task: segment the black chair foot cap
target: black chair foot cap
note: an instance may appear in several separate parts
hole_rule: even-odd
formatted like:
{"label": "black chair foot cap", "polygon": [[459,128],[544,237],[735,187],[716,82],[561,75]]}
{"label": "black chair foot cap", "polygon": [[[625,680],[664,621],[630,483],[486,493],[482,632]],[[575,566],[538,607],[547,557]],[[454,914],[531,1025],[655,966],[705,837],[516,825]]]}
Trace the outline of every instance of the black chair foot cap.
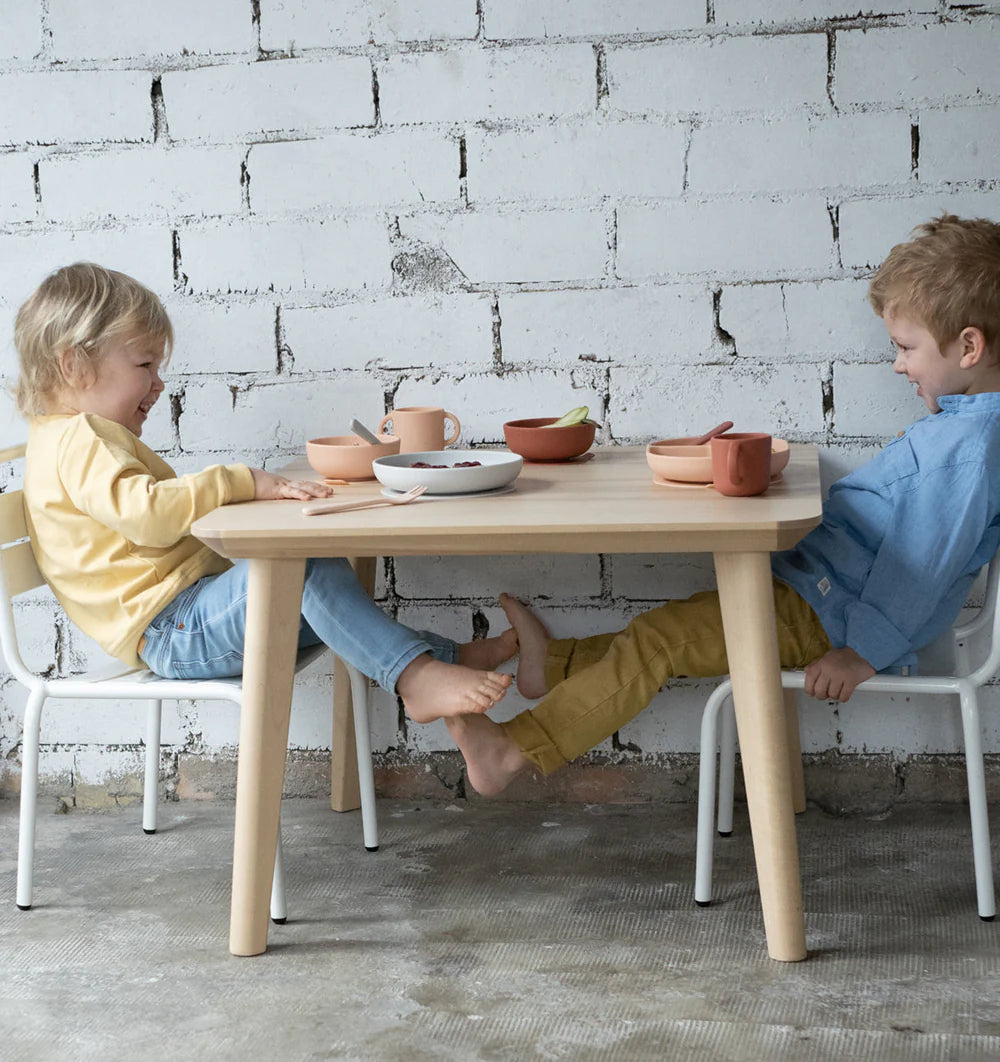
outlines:
{"label": "black chair foot cap", "polygon": [[726,838],[732,836],[732,831],[718,831],[718,836]]}
{"label": "black chair foot cap", "polygon": [[379,850],[379,845],[373,846],[366,846],[366,851],[371,852],[375,852]]}
{"label": "black chair foot cap", "polygon": [[271,921],[275,924],[280,925],[284,925],[287,921],[287,917],[277,918],[272,917]]}
{"label": "black chair foot cap", "polygon": [[990,916],[980,916],[980,919],[985,922],[991,922],[995,920],[995,914]]}
{"label": "black chair foot cap", "polygon": [[147,835],[152,835],[156,833],[156,828],[150,829],[143,828],[143,832]]}
{"label": "black chair foot cap", "polygon": [[711,906],[712,902],[711,900],[702,901],[696,899],[695,902],[699,907],[706,907]]}
{"label": "black chair foot cap", "polygon": [[17,904],[18,909],[24,911],[30,910],[32,905],[30,904],[27,905]]}

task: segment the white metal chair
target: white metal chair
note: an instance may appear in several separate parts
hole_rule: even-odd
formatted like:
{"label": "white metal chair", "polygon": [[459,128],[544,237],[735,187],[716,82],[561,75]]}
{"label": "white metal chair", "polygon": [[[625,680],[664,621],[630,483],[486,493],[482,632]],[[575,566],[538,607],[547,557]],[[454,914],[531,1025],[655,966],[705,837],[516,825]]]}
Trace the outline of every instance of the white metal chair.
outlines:
{"label": "white metal chair", "polygon": [[[936,674],[905,676],[877,674],[859,686],[858,690],[900,693],[958,695],[961,713],[965,750],[978,912],[983,921],[992,921],[996,914],[978,697],[976,692],[1000,669],[1000,611],[997,607],[1000,560],[996,556],[988,567],[984,603],[973,619],[953,626],[955,674]],[[719,715],[731,692],[731,682],[728,678],[711,694],[702,715],[700,754],[695,899],[702,907],[712,900],[713,831],[712,826],[716,787],[715,750],[719,746],[718,834],[728,836],[732,833],[735,760],[737,737],[733,708]],[[789,730],[795,744],[792,752],[797,811],[805,809],[805,803],[794,696],[789,707],[791,713]],[[786,691],[804,689],[804,672],[782,671],[781,682]],[[982,634],[986,643],[978,647],[983,662],[973,667],[971,642]]]}
{"label": "white metal chair", "polygon": [[[22,911],[31,908],[41,715],[46,700],[50,697],[111,700],[134,699],[147,701],[143,829],[148,834],[155,833],[157,821],[157,791],[162,701],[166,699],[224,700],[240,705],[243,692],[240,679],[198,681],[164,679],[147,670],[131,669],[119,664],[67,678],[52,678],[28,669],[21,658],[12,598],[46,584],[36,564],[28,536],[21,489],[0,494],[0,644],[8,671],[29,690],[23,729],[19,835],[16,904]],[[378,848],[374,785],[369,736],[367,679],[349,667],[351,682],[365,847],[371,852]],[[271,899],[271,918],[278,923],[286,920],[283,865],[279,832]],[[301,670],[327,649],[323,645],[300,652],[295,670]],[[24,445],[0,451],[0,463],[24,457]]]}

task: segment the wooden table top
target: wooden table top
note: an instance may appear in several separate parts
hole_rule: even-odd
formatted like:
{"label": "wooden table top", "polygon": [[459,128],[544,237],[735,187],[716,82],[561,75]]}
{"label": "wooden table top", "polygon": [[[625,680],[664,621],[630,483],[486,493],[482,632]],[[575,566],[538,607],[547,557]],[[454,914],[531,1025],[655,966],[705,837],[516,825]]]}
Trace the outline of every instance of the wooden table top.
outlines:
{"label": "wooden table top", "polygon": [[[793,444],[789,465],[764,496],[728,499],[709,487],[689,488],[655,485],[645,459],[645,447],[597,447],[588,459],[558,464],[525,464],[511,491],[490,496],[424,499],[412,504],[316,516],[303,516],[301,501],[252,502],[222,506],[193,524],[192,533],[223,555],[231,558],[466,554],[715,552],[720,551],[771,551],[789,548],[819,522],[822,513],[817,447]],[[336,488],[336,496],[351,499],[378,495],[382,486],[375,480]],[[303,457],[280,471],[293,478],[318,478]]]}

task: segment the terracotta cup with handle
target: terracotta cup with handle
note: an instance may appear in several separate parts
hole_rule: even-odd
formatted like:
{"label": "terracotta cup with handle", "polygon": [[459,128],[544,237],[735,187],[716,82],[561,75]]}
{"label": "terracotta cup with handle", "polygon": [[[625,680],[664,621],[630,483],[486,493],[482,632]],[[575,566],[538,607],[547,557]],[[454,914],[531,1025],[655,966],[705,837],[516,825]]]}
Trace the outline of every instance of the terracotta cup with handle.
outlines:
{"label": "terracotta cup with handle", "polygon": [[760,433],[733,433],[717,436],[710,441],[712,463],[713,485],[720,493],[730,496],[749,496],[761,494],[767,490],[770,480],[772,438],[770,434]]}
{"label": "terracotta cup with handle", "polygon": [[[400,453],[407,453],[429,451],[438,451],[457,441],[461,428],[460,422],[456,416],[440,407],[428,406],[399,407],[383,417],[379,425],[378,434],[385,433],[387,423],[393,423],[392,434],[401,438]],[[450,421],[454,427],[450,435],[445,435],[445,421]]]}

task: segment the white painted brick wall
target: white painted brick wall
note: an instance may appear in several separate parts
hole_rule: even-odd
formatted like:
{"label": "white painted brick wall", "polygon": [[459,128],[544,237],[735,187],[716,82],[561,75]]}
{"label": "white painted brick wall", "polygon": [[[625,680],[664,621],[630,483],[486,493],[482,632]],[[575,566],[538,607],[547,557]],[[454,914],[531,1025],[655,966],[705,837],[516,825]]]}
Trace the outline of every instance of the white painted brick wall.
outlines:
{"label": "white painted brick wall", "polygon": [[15,59],[20,60],[29,60],[42,50],[42,28],[37,0],[6,0],[3,13],[3,32],[0,36],[0,61]]}
{"label": "white painted brick wall", "polygon": [[251,373],[267,373],[275,371],[278,361],[276,334],[277,303],[258,298],[248,303],[202,301],[198,302],[176,296],[163,299],[175,332],[174,351],[166,371],[168,379],[173,380],[186,374]]}
{"label": "white painted brick wall", "polygon": [[36,204],[33,189],[33,166],[32,157],[26,152],[6,155],[0,155],[0,224],[14,223],[32,220],[36,212]]}
{"label": "white painted brick wall", "polygon": [[595,290],[566,290],[503,294],[499,301],[503,354],[505,362],[573,366],[583,361],[627,363],[685,362],[697,363],[712,356],[714,341],[711,292],[695,285],[666,285],[657,287],[611,288]]}
{"label": "white painted brick wall", "polygon": [[[344,432],[352,415],[374,424],[392,404],[440,403],[461,417],[463,444],[499,444],[505,419],[589,404],[601,423],[600,441],[630,443],[702,430],[737,410],[741,424],[820,444],[825,483],[867,459],[925,408],[891,371],[888,341],[865,299],[867,273],[917,223],[942,210],[1000,218],[1000,10],[987,6],[805,0],[379,0],[220,0],[216,3],[108,0],[99,19],[75,0],[5,0],[0,58],[0,356],[10,377],[14,312],[47,271],[70,260],[94,259],[133,274],[163,295],[178,335],[165,395],[144,435],[180,472],[243,458],[277,469],[312,436]],[[379,569],[378,595],[405,620],[467,638],[476,612],[498,628],[497,591],[508,588],[537,602],[557,635],[619,627],[649,602],[712,585],[705,556],[401,558]],[[803,700],[803,742],[808,750],[923,752],[958,749],[958,731],[933,705],[860,700],[844,708]],[[132,708],[49,713],[42,773],[66,787],[137,770],[140,724]],[[644,756],[696,748],[699,710],[711,684],[682,681],[622,731]],[[75,671],[102,654],[43,597],[23,603],[29,657]],[[230,758],[239,728],[234,711],[187,703],[167,712],[165,764],[177,747]],[[443,726],[400,728],[394,698],[374,696],[375,748],[404,757],[451,747]],[[329,660],[304,679],[292,718],[291,743],[304,751],[328,744]],[[0,688],[0,762],[15,770],[24,697],[10,681]],[[6,394],[0,400],[5,443],[24,437]],[[496,714],[504,719],[525,704],[513,694]],[[992,728],[986,746],[1000,751],[1000,727]]]}
{"label": "white painted brick wall", "polygon": [[[893,0],[865,0],[863,9],[855,3],[832,0],[713,0],[715,22],[721,26],[751,26],[755,25],[789,23],[794,25],[857,17],[862,10],[867,14],[877,15],[900,12],[900,5]],[[932,6],[929,2],[924,5],[926,10]]]}
{"label": "white painted brick wall", "polygon": [[568,127],[564,130],[536,129],[528,131],[512,130],[490,133],[478,129],[472,130],[467,140],[470,164],[469,201],[602,198],[608,196],[678,196],[683,191],[686,132],[680,125],[657,122],[617,122]]}
{"label": "white painted brick wall", "polygon": [[759,277],[828,273],[833,263],[834,249],[832,229],[825,199],[811,195],[805,197],[737,199],[702,201],[692,199],[674,200],[655,205],[625,205],[618,210],[618,275],[624,279],[712,273],[727,277],[751,275]]}
{"label": "white painted brick wall", "polygon": [[821,33],[768,37],[716,37],[674,40],[642,47],[618,45],[608,49],[607,62],[611,105],[617,110],[640,114],[652,112],[695,113],[797,109],[805,105],[820,106],[826,103],[826,39]]}
{"label": "white painted brick wall", "polygon": [[283,313],[284,337],[297,372],[328,372],[335,369],[432,367],[484,372],[493,366],[492,302],[487,295],[448,295],[432,301],[422,298],[396,298],[331,307],[292,308]]}
{"label": "white painted brick wall", "polygon": [[442,248],[470,283],[543,283],[563,281],[598,280],[604,274],[608,255],[608,243],[604,213],[592,210],[517,211],[511,214],[488,211],[410,216],[399,220],[402,234]]}
{"label": "white painted brick wall", "polygon": [[568,117],[592,112],[596,99],[594,50],[584,43],[558,46],[489,50],[457,46],[453,51],[408,53],[390,57],[378,70],[382,119],[389,123],[447,122],[456,121],[495,121],[542,117]]}
{"label": "white painted brick wall", "polygon": [[290,290],[306,289],[341,290],[377,289],[389,286],[388,233],[384,224],[377,218],[360,217],[341,220],[236,222],[230,225],[186,229],[179,233],[183,268],[193,291],[204,292]]}
{"label": "white painted brick wall", "polygon": [[720,298],[719,323],[733,338],[738,353],[744,358],[785,361],[815,361],[822,358],[841,360],[846,357],[863,360],[875,359],[884,362],[890,348],[884,327],[867,302],[867,280],[832,280],[815,283],[759,284],[725,287]]}
{"label": "white painted brick wall", "polygon": [[[84,260],[115,263],[113,267],[134,276],[157,292],[170,292],[173,287],[173,269],[170,228],[166,226],[150,226],[143,222],[137,222],[127,228],[99,228],[73,229],[62,227],[19,226],[16,231],[0,235],[0,285],[10,306],[17,308],[57,264]],[[5,344],[10,343],[11,335],[5,335]]]}
{"label": "white painted brick wall", "polygon": [[259,214],[299,210],[327,209],[336,210],[353,207],[419,204],[430,201],[458,201],[460,192],[459,169],[459,148],[456,138],[420,130],[377,134],[343,134],[320,140],[260,144],[250,150],[247,161],[252,209]]}
{"label": "white painted brick wall", "polygon": [[920,171],[922,179],[930,182],[990,180],[1000,171],[1000,109],[996,106],[985,105],[966,109],[956,114],[955,110],[929,111],[922,113],[920,121]]}
{"label": "white painted brick wall", "polygon": [[278,0],[273,3],[261,4],[261,47],[268,50],[293,51],[315,48],[359,47],[373,41],[378,42],[471,39],[476,36],[479,22],[475,0],[385,0],[378,4],[317,3],[313,0]]}
{"label": "white painted brick wall", "polygon": [[241,209],[240,173],[243,151],[233,147],[182,147],[167,151],[155,146],[91,154],[51,156],[39,164],[39,181],[46,220],[67,225],[110,217],[158,219],[234,215]]}
{"label": "white painted brick wall", "polygon": [[603,0],[505,0],[505,2],[486,5],[484,23],[486,36],[491,39],[519,39],[588,36],[601,37],[628,34],[652,34],[705,26],[706,5],[700,0],[671,0],[670,4],[657,0],[618,0],[613,5]]}
{"label": "white painted brick wall", "polygon": [[837,34],[837,68],[835,94],[838,105],[882,104],[889,105],[928,100],[965,101],[1000,95],[1000,68],[996,61],[1000,46],[1000,22],[994,18],[977,20],[971,24],[933,23],[929,14],[926,26],[873,29],[869,31],[847,30]]}
{"label": "white painted brick wall", "polygon": [[171,138],[231,141],[252,135],[369,125],[373,118],[370,63],[362,57],[337,57],[321,62],[304,60],[213,66],[164,74],[161,82]]}
{"label": "white painted brick wall", "polygon": [[288,452],[301,451],[303,440],[329,434],[330,423],[347,426],[355,410],[372,409],[383,401],[383,392],[377,382],[364,373],[344,373],[318,384],[314,381],[244,383],[238,380],[192,383],[185,388],[184,410],[179,419],[180,443],[188,451],[208,451],[228,448],[237,452],[260,448],[263,433],[272,447]]}
{"label": "white painted brick wall", "polygon": [[693,133],[688,160],[688,187],[693,193],[763,192],[907,183],[911,169],[911,138],[909,117],[903,114],[875,114],[814,118],[799,115],[775,120],[746,119],[697,128]]}
{"label": "white painted brick wall", "polygon": [[151,140],[153,135],[153,110],[151,100],[151,77],[143,71],[80,71],[55,70],[47,73],[29,72],[0,75],[0,99],[5,100],[0,115],[0,145],[24,143],[37,144],[99,142],[138,142]]}
{"label": "white painted brick wall", "polygon": [[51,36],[53,57],[60,61],[129,58],[139,56],[198,54],[248,53],[255,43],[244,0],[214,0],[209,5],[200,0],[172,0],[168,6],[153,0],[102,0],[97,18],[94,9],[73,0],[49,0],[47,25]]}

